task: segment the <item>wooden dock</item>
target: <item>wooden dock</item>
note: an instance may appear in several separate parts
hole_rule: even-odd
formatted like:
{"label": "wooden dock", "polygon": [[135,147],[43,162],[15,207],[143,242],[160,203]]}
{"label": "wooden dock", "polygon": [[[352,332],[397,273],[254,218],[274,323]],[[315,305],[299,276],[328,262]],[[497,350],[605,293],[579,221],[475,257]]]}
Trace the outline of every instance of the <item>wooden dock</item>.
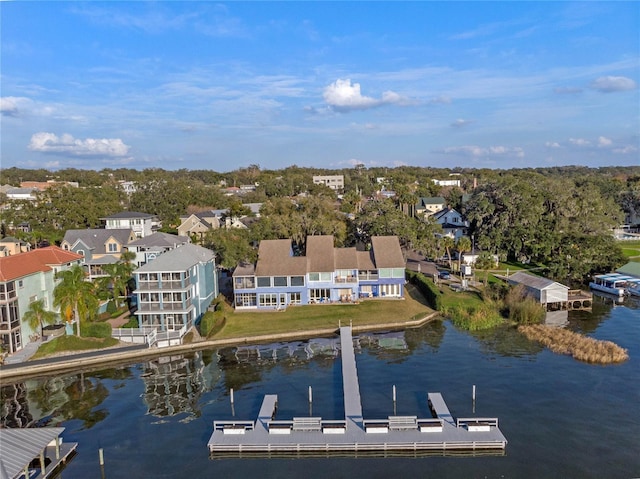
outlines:
{"label": "wooden dock", "polygon": [[434,415],[430,418],[419,418],[415,416],[391,416],[379,419],[364,419],[363,417],[351,328],[343,326],[340,330],[345,418],[336,420],[326,420],[319,417],[295,417],[289,420],[276,420],[277,395],[265,395],[256,421],[214,421],[212,434],[208,442],[209,453],[214,458],[242,455],[277,456],[359,455],[458,454],[462,452],[503,454],[507,441],[499,429],[497,418],[462,418],[454,419],[440,393],[429,393],[426,399]]}

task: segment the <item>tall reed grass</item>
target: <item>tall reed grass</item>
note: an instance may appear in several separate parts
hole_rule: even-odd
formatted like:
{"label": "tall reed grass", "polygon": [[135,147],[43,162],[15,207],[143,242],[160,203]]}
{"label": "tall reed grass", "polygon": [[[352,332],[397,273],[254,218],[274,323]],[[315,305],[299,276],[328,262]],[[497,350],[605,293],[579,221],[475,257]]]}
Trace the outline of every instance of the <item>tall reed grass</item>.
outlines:
{"label": "tall reed grass", "polygon": [[528,339],[536,341],[542,344],[557,353],[569,355],[578,360],[585,362],[597,364],[605,364],[620,363],[625,361],[629,358],[627,350],[610,341],[596,340],[568,330],[537,324],[539,325],[520,325],[517,330],[524,334]]}

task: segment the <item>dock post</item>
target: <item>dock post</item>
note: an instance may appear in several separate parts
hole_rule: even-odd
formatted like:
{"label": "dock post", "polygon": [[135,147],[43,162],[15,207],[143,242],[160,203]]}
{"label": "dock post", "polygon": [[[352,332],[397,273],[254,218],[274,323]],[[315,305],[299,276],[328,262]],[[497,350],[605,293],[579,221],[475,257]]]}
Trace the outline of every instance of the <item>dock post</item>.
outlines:
{"label": "dock post", "polygon": [[393,405],[394,415],[398,414],[397,413],[396,402],[396,387],[394,384],[392,390]]}
{"label": "dock post", "polygon": [[476,394],[476,385],[473,385],[472,388],[472,411],[475,415]]}
{"label": "dock post", "polygon": [[308,393],[309,403],[311,403],[313,402],[312,395],[312,388],[310,385],[308,388]]}
{"label": "dock post", "polygon": [[99,462],[100,466],[104,466],[104,457],[103,450],[101,447],[99,450]]}
{"label": "dock post", "polygon": [[230,402],[233,406],[234,402],[234,392],[233,388],[230,388]]}

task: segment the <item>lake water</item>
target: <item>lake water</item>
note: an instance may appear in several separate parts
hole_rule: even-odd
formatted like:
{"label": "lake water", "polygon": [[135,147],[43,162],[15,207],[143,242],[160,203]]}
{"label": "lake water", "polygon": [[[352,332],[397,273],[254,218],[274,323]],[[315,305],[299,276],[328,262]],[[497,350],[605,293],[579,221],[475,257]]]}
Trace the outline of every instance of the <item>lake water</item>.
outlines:
{"label": "lake water", "polygon": [[[364,416],[374,419],[394,414],[430,417],[426,401],[426,392],[441,392],[454,416],[499,417],[500,427],[509,442],[503,456],[370,458],[364,457],[276,459],[252,458],[210,459],[206,445],[211,433],[214,419],[255,419],[264,394],[279,394],[278,419],[309,415],[338,420],[343,414],[341,364],[334,348],[340,341],[335,339],[211,351],[73,375],[2,385],[2,424],[6,426],[52,425],[65,427],[64,441],[79,442],[78,453],[62,473],[63,478],[204,478],[221,477],[390,478],[394,477],[511,478],[640,478],[640,309],[635,303],[614,306],[597,300],[592,313],[570,313],[568,327],[599,339],[611,340],[628,350],[631,360],[619,365],[595,366],[553,353],[529,341],[511,329],[478,333],[459,331],[447,320],[399,333],[360,336],[356,357]],[[99,466],[98,449],[104,449],[105,468]],[[313,390],[313,406],[308,403],[308,386]],[[477,388],[475,408],[472,402],[472,384]],[[395,406],[392,400],[393,384],[398,394]],[[234,388],[233,408],[228,393]]]}

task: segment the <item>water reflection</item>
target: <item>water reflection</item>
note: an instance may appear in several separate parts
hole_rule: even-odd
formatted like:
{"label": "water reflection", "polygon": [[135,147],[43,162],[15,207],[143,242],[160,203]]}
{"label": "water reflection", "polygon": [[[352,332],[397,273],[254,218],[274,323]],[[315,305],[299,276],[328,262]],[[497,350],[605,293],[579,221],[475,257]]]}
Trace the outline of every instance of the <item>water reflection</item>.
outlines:
{"label": "water reflection", "polygon": [[162,357],[144,363],[141,378],[144,383],[143,401],[147,407],[147,413],[159,417],[174,416],[180,414],[186,414],[197,418],[202,414],[199,405],[202,395],[211,390],[221,377],[221,372],[217,355],[198,352],[189,356],[181,355]]}

